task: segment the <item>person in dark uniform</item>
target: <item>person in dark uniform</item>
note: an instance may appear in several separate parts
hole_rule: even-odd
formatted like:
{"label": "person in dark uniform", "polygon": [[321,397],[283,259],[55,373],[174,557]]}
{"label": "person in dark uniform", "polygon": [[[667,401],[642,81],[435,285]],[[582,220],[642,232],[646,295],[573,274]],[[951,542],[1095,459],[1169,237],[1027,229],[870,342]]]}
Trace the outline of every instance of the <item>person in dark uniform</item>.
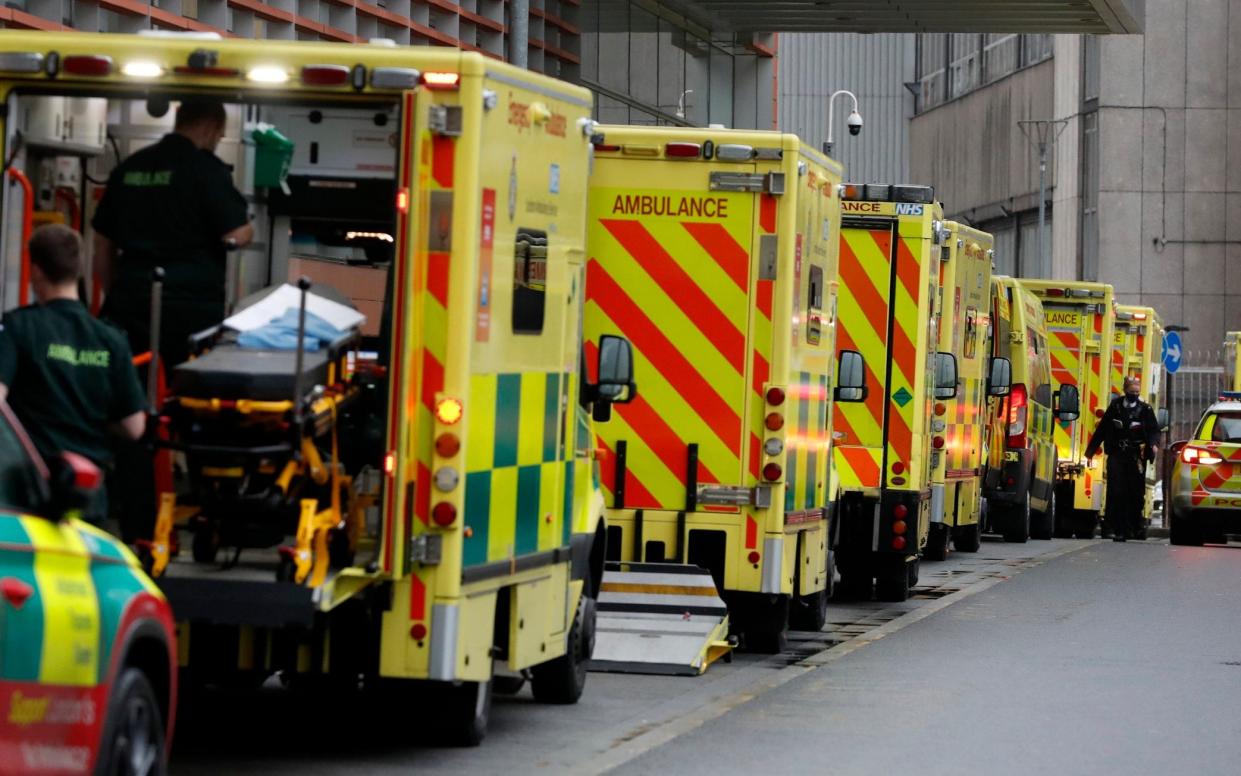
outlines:
{"label": "person in dark uniform", "polygon": [[1102,446],[1107,456],[1106,469],[1107,483],[1105,513],[1115,541],[1124,542],[1129,536],[1140,531],[1145,498],[1145,466],[1155,460],[1160,429],[1153,409],[1139,398],[1140,380],[1128,376],[1124,382],[1124,394],[1114,399],[1095,428],[1085,451],[1087,459],[1092,458]]}
{"label": "person in dark uniform", "polygon": [[[220,101],[186,100],[179,105],[173,131],[160,141],[129,156],[113,170],[92,222],[95,233],[94,270],[106,297],[100,315],[126,331],[133,351],[142,353],[150,349],[151,270],[157,266],[165,269],[159,357],[165,370],[187,360],[189,336],[219,323],[225,315],[226,251],[247,245],[253,237],[245,200],[233,184],[230,168],[213,154],[225,131],[227,115]],[[144,445],[132,444],[118,449],[113,511],[122,521],[123,539],[128,542],[150,537],[154,525],[156,506],[153,459]]]}
{"label": "person in dark uniform", "polygon": [[171,313],[163,316],[160,335],[161,358],[169,368],[188,358],[187,337],[221,322],[225,309],[226,251],[247,245],[253,237],[245,200],[232,183],[231,168],[213,154],[225,131],[226,113],[219,101],[187,100],[178,107],[174,129],[157,143],[134,153],[113,169],[92,223],[96,235],[94,257],[96,277],[106,294],[101,316],[118,324],[129,335],[131,347],[139,353],[149,349],[150,280],[153,267],[164,267],[163,305]]}
{"label": "person in dark uniform", "polygon": [[[82,266],[82,244],[78,233],[62,225],[46,225],[34,231],[29,243],[31,283],[38,303],[5,314],[0,335],[0,399],[6,398],[45,459],[66,450],[81,454],[106,470],[112,459],[111,436],[117,435],[132,441],[141,437],[144,429],[143,395],[125,335],[114,327],[92,317],[77,295]],[[106,499],[99,493],[93,506],[84,512],[84,517],[98,523],[106,514]]]}

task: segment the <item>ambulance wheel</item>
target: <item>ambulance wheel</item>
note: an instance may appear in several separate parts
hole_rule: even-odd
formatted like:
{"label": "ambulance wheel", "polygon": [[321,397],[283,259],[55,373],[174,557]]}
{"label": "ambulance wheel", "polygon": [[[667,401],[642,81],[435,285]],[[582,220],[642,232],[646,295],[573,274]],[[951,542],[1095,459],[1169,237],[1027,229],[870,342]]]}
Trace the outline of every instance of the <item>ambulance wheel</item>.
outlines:
{"label": "ambulance wheel", "polygon": [[836,586],[833,598],[839,601],[847,601],[854,600],[867,601],[871,599],[873,577],[867,571],[851,570],[842,569],[840,582]]}
{"label": "ambulance wheel", "polygon": [[950,529],[945,523],[932,523],[930,527],[927,544],[923,552],[923,556],[932,561],[945,561],[949,553]]}
{"label": "ambulance wheel", "polygon": [[1014,543],[1026,543],[1030,537],[1031,519],[1030,499],[1028,491],[1020,504],[1006,507],[1002,512],[1001,519],[1002,534],[1005,542]]}
{"label": "ambulance wheel", "polygon": [[492,701],[492,682],[463,682],[457,685],[445,683],[443,701],[436,711],[439,740],[451,746],[472,747],[479,745],[486,735]]}
{"label": "ambulance wheel", "polygon": [[192,555],[195,562],[205,564],[215,563],[220,546],[220,540],[218,528],[213,522],[203,521],[196,524],[192,544]]}
{"label": "ambulance wheel", "polygon": [[515,695],[521,691],[524,687],[526,682],[526,677],[521,675],[515,676],[494,676],[492,682],[492,688],[494,693],[508,696]]}
{"label": "ambulance wheel", "polygon": [[897,568],[886,571],[877,577],[875,589],[877,599],[886,602],[902,602],[907,600],[909,596],[911,571],[906,567],[910,564],[904,564]]}
{"label": "ambulance wheel", "polygon": [[973,553],[978,552],[981,546],[982,526],[981,521],[970,525],[957,527],[953,532],[953,541],[954,549],[961,552]]}
{"label": "ambulance wheel", "polygon": [[829,592],[825,589],[805,596],[799,596],[790,608],[789,626],[792,630],[820,632],[827,621],[827,616]]}
{"label": "ambulance wheel", "polygon": [[156,696],[146,675],[138,668],[125,668],[114,685],[108,702],[98,763],[98,772],[123,776],[163,772],[165,761],[164,721]]}
{"label": "ambulance wheel", "polygon": [[1054,489],[1049,496],[1046,509],[1041,512],[1035,512],[1032,518],[1030,532],[1031,538],[1039,540],[1050,540],[1054,533],[1056,517],[1056,502]]}
{"label": "ambulance wheel", "polygon": [[918,584],[920,571],[921,558],[917,558],[911,562],[906,564],[906,569],[908,580],[908,584],[911,590]]}
{"label": "ambulance wheel", "polygon": [[556,659],[531,667],[531,687],[534,698],[539,702],[557,704],[573,704],[578,701],[584,689],[588,663],[594,648],[596,613],[595,600],[583,594],[580,599],[568,640],[566,653]]}
{"label": "ambulance wheel", "polygon": [[745,647],[748,651],[761,654],[778,654],[786,649],[790,614],[790,596],[780,595],[773,600],[771,596],[754,596],[742,620]]}
{"label": "ambulance wheel", "polygon": [[1076,539],[1093,539],[1095,534],[1097,519],[1095,514],[1087,510],[1075,510],[1073,525],[1073,532]]}

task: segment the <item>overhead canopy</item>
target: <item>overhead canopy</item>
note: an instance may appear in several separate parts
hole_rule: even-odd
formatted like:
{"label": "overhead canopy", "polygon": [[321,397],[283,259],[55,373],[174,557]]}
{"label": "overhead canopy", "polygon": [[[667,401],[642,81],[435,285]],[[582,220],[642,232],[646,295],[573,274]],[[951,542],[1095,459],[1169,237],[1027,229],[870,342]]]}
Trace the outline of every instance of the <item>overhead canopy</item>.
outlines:
{"label": "overhead canopy", "polygon": [[786,32],[978,32],[1009,33],[1141,33],[1144,16],[1144,0],[662,0],[662,6],[681,13],[710,30],[746,33]]}

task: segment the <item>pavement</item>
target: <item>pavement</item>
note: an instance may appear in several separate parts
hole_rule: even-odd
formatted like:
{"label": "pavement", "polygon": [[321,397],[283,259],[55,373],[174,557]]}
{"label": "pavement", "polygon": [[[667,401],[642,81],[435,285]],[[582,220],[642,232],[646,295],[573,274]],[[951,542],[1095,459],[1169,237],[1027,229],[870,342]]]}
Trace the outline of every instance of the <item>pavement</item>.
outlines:
{"label": "pavement", "polygon": [[741,655],[697,678],[591,674],[583,700],[573,707],[536,704],[525,689],[516,696],[495,698],[489,735],[479,749],[438,748],[418,734],[420,723],[433,713],[412,697],[406,713],[382,714],[362,706],[316,704],[280,689],[210,695],[178,734],[172,773],[454,773],[487,774],[641,772],[882,773],[908,769],[920,773],[1234,773],[1241,758],[1241,720],[1235,699],[1241,696],[1241,612],[1234,595],[1241,577],[1241,547],[1173,548],[1163,542],[1129,543],[1058,541],[1011,545],[988,540],[977,555],[957,553],[944,563],[924,563],[917,595],[906,603],[833,603],[824,633],[793,633],[788,652],[776,656]]}

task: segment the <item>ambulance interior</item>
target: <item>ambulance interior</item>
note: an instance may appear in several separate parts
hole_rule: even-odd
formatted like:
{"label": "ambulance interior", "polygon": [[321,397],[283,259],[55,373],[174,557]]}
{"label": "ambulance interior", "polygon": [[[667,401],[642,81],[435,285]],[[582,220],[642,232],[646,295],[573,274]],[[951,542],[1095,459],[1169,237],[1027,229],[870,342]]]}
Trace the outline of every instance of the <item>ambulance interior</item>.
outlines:
{"label": "ambulance interior", "polygon": [[[240,300],[265,288],[307,277],[313,282],[311,292],[343,300],[365,315],[365,321],[347,342],[348,353],[327,353],[323,369],[310,382],[329,374],[342,388],[348,379],[369,367],[370,381],[352,381],[351,392],[330,387],[311,403],[310,412],[325,408],[331,433],[307,432],[325,461],[339,447],[340,460],[345,460],[350,491],[340,505],[327,491],[341,492],[340,483],[332,477],[325,485],[304,471],[291,478],[277,455],[273,461],[248,458],[243,476],[215,481],[194,470],[194,455],[177,456],[182,466],[189,460],[188,484],[179,481],[178,500],[205,509],[204,500],[248,518],[232,535],[220,536],[216,527],[214,540],[223,547],[270,547],[297,531],[299,499],[316,498],[341,512],[358,508],[365,524],[348,544],[350,561],[359,538],[366,545],[378,529],[378,512],[372,500],[355,501],[355,496],[377,495],[381,480],[387,393],[385,382],[386,336],[381,330],[395,245],[396,183],[400,110],[395,102],[299,104],[280,100],[252,101],[235,93],[223,97],[228,118],[225,136],[215,154],[232,167],[235,186],[246,197],[256,235],[251,244],[228,254],[226,297],[230,313]],[[120,160],[172,132],[178,94],[147,92],[113,97],[17,93],[8,98],[0,293],[6,310],[34,301],[28,289],[23,289],[23,248],[32,228],[45,223],[66,223],[82,232],[89,256],[93,238],[90,222],[110,172]],[[265,432],[279,435],[289,424],[196,422],[201,438],[209,440],[215,450],[262,446]],[[278,156],[262,143],[270,127],[293,143],[286,177],[278,185],[271,179]],[[210,470],[235,472],[238,455],[200,456]],[[288,459],[307,459],[305,440],[288,442]],[[100,290],[89,282],[83,290],[93,310],[98,310]],[[271,505],[280,500],[284,518],[273,523]],[[214,553],[195,546],[195,559],[214,558]],[[240,437],[229,442],[220,435],[235,432]],[[203,429],[215,429],[215,436],[201,437]],[[217,396],[225,401],[255,397]],[[253,501],[254,510],[237,507]],[[335,426],[352,423],[344,432]]]}

